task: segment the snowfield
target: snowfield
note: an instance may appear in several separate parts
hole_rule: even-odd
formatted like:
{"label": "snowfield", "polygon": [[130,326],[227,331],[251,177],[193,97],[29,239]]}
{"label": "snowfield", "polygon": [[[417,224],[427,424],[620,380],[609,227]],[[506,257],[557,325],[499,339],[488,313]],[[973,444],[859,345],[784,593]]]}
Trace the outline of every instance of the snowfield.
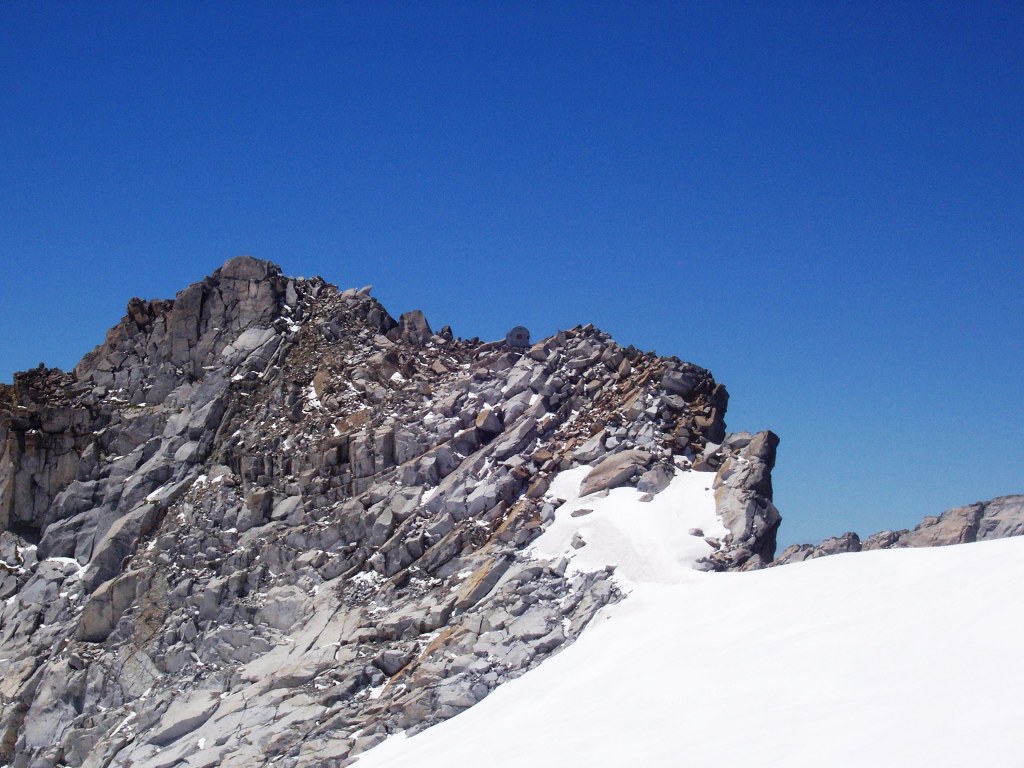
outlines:
{"label": "snowfield", "polygon": [[[616,489],[604,497],[573,497],[582,474],[566,477],[557,489],[567,501],[534,549],[551,557],[565,551],[576,532],[589,543],[575,552],[573,567],[588,569],[616,560],[628,598],[603,610],[575,644],[455,718],[412,737],[394,736],[356,761],[358,768],[521,768],[525,766],[572,768],[623,768],[627,766],[885,766],[1024,767],[1024,628],[1024,537],[943,548],[891,550],[841,555],[750,573],[707,574],[689,568],[704,542],[673,526],[669,500],[684,504],[676,522],[707,521],[706,474],[679,473],[670,488],[645,505],[633,489]],[[590,515],[571,517],[578,508],[593,508]]]}
{"label": "snowfield", "polygon": [[[591,467],[583,466],[560,473],[552,482],[549,495],[566,500],[556,511],[556,517],[532,546],[533,555],[554,560],[563,555],[570,559],[570,570],[595,571],[614,564],[617,581],[626,587],[639,583],[672,583],[691,578],[695,561],[714,552],[703,536],[722,538],[728,533],[716,515],[711,473],[677,471],[669,486],[648,502],[641,501],[642,494],[630,487],[613,488],[605,494],[597,493],[579,498],[580,485]],[[573,548],[572,541],[577,534],[586,544],[581,548]],[[690,529],[701,530],[702,536],[690,535]]]}

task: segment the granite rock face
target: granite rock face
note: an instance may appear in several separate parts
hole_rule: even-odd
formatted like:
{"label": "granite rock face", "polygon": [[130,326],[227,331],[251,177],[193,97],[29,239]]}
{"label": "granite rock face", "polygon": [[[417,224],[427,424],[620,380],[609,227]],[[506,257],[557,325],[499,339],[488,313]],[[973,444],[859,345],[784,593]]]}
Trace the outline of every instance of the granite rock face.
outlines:
{"label": "granite rock face", "polygon": [[727,392],[704,368],[622,346],[591,326],[573,328],[530,346],[456,339],[447,327],[436,335],[420,311],[394,318],[364,289],[342,291],[320,279],[288,279],[275,264],[240,256],[168,301],[130,300],[125,317],[72,372],[42,368],[19,374],[0,396],[0,763],[22,768],[50,766],[341,766],[394,730],[422,728],[460,712],[574,640],[602,606],[621,598],[613,573],[576,573],[529,550],[557,502],[547,491],[555,474],[586,463],[590,493],[626,484],[655,495],[677,471],[706,472],[730,535],[709,544],[708,569],[754,567],[772,559],[779,516],[771,502],[771,472],[778,440],[772,433],[727,435],[724,427]]}
{"label": "granite rock face", "polygon": [[729,533],[723,542],[712,542],[717,550],[702,563],[709,570],[748,570],[763,567],[772,561],[775,553],[777,532],[782,517],[774,505],[771,471],[774,467],[779,439],[772,431],[757,433],[736,433],[727,435],[721,444],[708,443],[696,466],[715,470],[713,485],[718,513]]}
{"label": "granite rock face", "polygon": [[839,553],[901,548],[943,546],[1024,535],[1024,495],[1010,495],[947,510],[938,516],[925,517],[915,528],[895,531],[885,530],[862,539],[855,532],[848,532],[840,536],[827,539],[817,545],[801,544],[787,547],[771,565],[781,565]]}

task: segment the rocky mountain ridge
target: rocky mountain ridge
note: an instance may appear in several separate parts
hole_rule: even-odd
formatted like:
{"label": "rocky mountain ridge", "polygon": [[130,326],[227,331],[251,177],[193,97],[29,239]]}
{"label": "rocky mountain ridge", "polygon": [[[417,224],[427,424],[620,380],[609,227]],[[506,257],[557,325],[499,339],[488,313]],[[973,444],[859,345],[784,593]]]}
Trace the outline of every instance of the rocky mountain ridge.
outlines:
{"label": "rocky mountain ridge", "polygon": [[394,318],[365,290],[340,290],[320,279],[290,279],[269,262],[239,256],[169,301],[130,300],[125,318],[70,372],[42,368],[20,374],[0,394],[0,655],[0,761],[16,766],[344,766],[391,731],[421,728],[461,711],[575,639],[601,606],[622,596],[612,570],[581,571],[569,556],[547,561],[529,550],[562,501],[548,492],[558,473],[588,465],[583,491],[597,495],[625,485],[652,499],[680,472],[704,472],[727,535],[713,538],[696,529],[706,570],[755,568],[772,561],[780,517],[771,500],[777,436],[725,433],[726,389],[701,367],[619,345],[592,326],[576,327],[526,347],[519,332],[512,343],[457,339],[447,327],[435,334],[421,311]]}
{"label": "rocky mountain ridge", "polygon": [[788,546],[769,566],[776,566],[836,554],[884,549],[943,546],[1024,535],[1024,495],[1010,495],[947,510],[939,515],[926,517],[914,529],[884,530],[862,539],[854,532],[847,532],[839,536],[828,538],[816,545],[803,544]]}

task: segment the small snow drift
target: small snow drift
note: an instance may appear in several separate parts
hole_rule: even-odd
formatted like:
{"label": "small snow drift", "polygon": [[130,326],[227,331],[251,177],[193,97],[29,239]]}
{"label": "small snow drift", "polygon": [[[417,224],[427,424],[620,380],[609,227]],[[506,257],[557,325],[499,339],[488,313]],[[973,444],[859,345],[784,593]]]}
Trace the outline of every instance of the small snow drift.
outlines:
{"label": "small snow drift", "polygon": [[698,529],[710,536],[725,536],[727,532],[716,515],[715,502],[710,485],[713,476],[706,473],[678,470],[666,489],[644,501],[645,496],[632,487],[614,488],[607,492],[580,496],[581,484],[591,469],[588,465],[560,473],[554,480],[548,494],[566,500],[556,511],[555,518],[533,545],[533,553],[546,558],[569,557],[572,570],[590,572],[613,566],[617,580],[625,586],[640,583],[672,583],[688,580],[696,561],[714,551],[703,537],[691,535],[689,530]]}

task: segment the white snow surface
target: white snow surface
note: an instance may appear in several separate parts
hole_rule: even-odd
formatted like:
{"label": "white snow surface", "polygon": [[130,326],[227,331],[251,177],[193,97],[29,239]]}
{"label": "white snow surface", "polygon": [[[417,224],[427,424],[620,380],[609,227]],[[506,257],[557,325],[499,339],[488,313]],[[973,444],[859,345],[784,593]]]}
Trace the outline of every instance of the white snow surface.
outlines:
{"label": "white snow surface", "polygon": [[946,767],[1020,768],[1024,763],[1024,617],[1019,589],[1024,580],[1023,537],[941,548],[888,550],[834,556],[751,573],[690,573],[669,583],[636,582],[625,600],[602,611],[574,644],[456,717],[412,737],[394,736],[356,761],[358,768],[521,768],[525,765],[564,768],[620,768],[627,766]]}
{"label": "white snow surface", "polygon": [[[556,511],[554,520],[532,546],[533,554],[552,559],[565,555],[571,559],[571,570],[593,572],[614,564],[616,579],[625,586],[640,583],[673,583],[690,579],[695,560],[712,554],[713,548],[701,537],[688,534],[689,529],[699,528],[705,536],[723,537],[727,532],[717,517],[711,483],[714,477],[711,473],[677,471],[669,486],[646,503],[640,500],[644,496],[632,487],[614,488],[607,492],[579,497],[580,484],[592,468],[583,466],[560,473],[552,482],[547,495],[566,500]],[[587,545],[574,549],[571,542],[577,533]],[[589,513],[574,517],[572,513],[590,509]]]}

